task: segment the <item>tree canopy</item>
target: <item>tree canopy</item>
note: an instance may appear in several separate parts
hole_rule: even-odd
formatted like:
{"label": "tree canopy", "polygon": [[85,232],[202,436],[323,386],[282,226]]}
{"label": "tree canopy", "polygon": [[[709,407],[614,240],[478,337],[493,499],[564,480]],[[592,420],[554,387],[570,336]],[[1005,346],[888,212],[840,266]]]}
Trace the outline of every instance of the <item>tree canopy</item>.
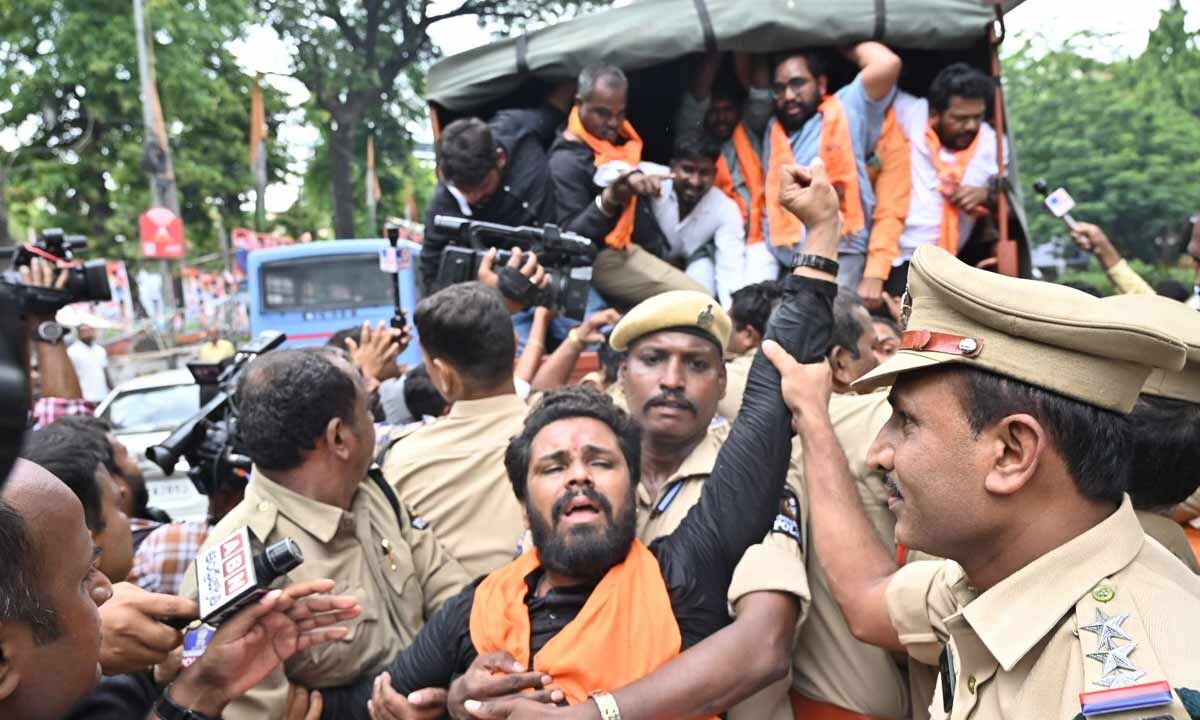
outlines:
{"label": "tree canopy", "polygon": [[[1093,59],[1080,51],[1083,41],[1097,38],[1081,33],[1063,47],[1039,54],[1029,42],[1005,59],[1007,101],[1022,175],[1029,183],[1042,176],[1051,187],[1066,186],[1078,204],[1074,217],[1101,225],[1124,254],[1148,261],[1172,260],[1177,257],[1190,215],[1200,207],[1200,100],[1200,33],[1186,31],[1184,8],[1176,1],[1162,16],[1149,38],[1147,49],[1136,57],[1110,62]],[[1025,187],[1026,209],[1035,243],[1065,235],[1065,228],[1041,206],[1042,198]]]}

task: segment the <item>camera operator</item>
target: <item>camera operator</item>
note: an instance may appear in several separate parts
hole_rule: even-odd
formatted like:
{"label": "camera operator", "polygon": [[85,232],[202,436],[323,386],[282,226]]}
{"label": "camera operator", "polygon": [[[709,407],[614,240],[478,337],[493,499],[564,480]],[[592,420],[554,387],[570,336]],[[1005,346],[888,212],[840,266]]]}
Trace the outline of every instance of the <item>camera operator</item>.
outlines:
{"label": "camera operator", "polygon": [[[225,710],[226,719],[281,717],[288,702],[289,681],[310,689],[342,684],[364,673],[377,673],[394,655],[408,645],[431,612],[470,580],[421,522],[400,505],[382,479],[368,473],[374,455],[375,433],[366,382],[342,351],[330,348],[283,349],[259,356],[246,366],[237,393],[239,446],[254,464],[243,500],[212,529],[201,553],[247,525],[266,546],[290,536],[306,558],[304,564],[289,573],[287,582],[294,583],[329,576],[358,597],[365,612],[342,641],[296,657],[283,669],[278,667]],[[181,594],[193,600],[199,596],[195,571],[188,571]]]}
{"label": "camera operator", "polygon": [[[95,405],[83,398],[79,379],[64,342],[66,329],[54,320],[54,312],[26,311],[25,316],[28,336],[32,341],[38,377],[32,410],[33,427],[41,427],[68,415],[92,415]],[[26,286],[62,290],[67,283],[68,271],[56,269],[52,262],[36,256],[28,265],[19,268],[19,281]]]}
{"label": "camera operator", "polygon": [[[82,505],[54,475],[29,461],[18,461],[0,497],[0,716],[25,720],[58,720],[99,682],[101,616],[97,611],[109,602],[113,592],[106,577],[96,569],[96,549],[85,525]],[[317,581],[270,594],[223,625],[209,645],[208,652],[176,679],[165,693],[165,701],[216,718],[228,703],[297,651],[345,637],[346,628],[326,628],[329,624],[355,617],[360,610],[353,598],[307,597],[333,588],[330,581]],[[138,714],[110,715],[123,718],[144,716],[144,709]],[[172,717],[156,711],[150,717]]]}
{"label": "camera operator", "polygon": [[570,104],[569,87],[559,86],[542,107],[535,109],[511,109],[498,111],[488,123],[473,117],[456,120],[445,127],[438,141],[437,152],[438,185],[428,205],[420,268],[424,291],[427,295],[439,290],[437,279],[442,250],[455,239],[453,234],[437,226],[433,219],[439,215],[462,217],[515,226],[529,225],[538,226],[555,221],[555,198],[548,171],[546,148],[553,142],[557,128],[562,124]]}

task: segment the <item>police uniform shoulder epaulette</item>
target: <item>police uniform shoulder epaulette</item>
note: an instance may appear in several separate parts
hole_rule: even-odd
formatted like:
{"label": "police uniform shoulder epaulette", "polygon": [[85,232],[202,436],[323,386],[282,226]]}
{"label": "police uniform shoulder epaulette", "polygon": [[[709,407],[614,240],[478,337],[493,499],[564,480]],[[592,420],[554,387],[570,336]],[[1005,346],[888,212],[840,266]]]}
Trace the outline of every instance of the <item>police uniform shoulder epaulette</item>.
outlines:
{"label": "police uniform shoulder epaulette", "polygon": [[1076,603],[1075,618],[1084,672],[1084,686],[1079,696],[1082,715],[1088,718],[1137,710],[1150,712],[1146,717],[1163,718],[1196,717],[1196,713],[1187,708],[1182,695],[1174,690],[1168,682],[1138,614],[1136,605],[1123,593],[1116,580],[1112,577],[1101,580]]}

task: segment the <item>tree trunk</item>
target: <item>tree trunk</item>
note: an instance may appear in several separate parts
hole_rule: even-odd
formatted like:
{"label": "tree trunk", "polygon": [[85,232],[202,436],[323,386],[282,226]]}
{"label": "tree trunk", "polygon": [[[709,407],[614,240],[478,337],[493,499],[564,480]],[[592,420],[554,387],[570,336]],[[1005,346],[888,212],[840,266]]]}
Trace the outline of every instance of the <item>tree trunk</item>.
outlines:
{"label": "tree trunk", "polygon": [[336,239],[355,238],[353,166],[355,144],[360,118],[354,112],[344,112],[333,115],[330,139],[330,156],[334,230]]}

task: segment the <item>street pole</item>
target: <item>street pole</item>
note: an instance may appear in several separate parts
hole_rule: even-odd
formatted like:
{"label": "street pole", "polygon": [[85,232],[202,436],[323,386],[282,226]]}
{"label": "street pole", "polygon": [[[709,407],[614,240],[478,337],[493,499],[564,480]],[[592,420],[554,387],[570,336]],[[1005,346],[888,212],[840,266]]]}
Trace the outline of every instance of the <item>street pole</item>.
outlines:
{"label": "street pole", "polygon": [[[157,130],[160,123],[156,117],[157,96],[150,62],[142,0],[133,0],[133,6],[140,81],[140,92],[145,132],[143,166],[149,174],[152,207],[166,207],[178,216],[180,210],[171,157],[165,134],[160,139]],[[168,313],[173,313],[176,307],[176,301],[169,261],[163,258],[159,263],[159,271],[162,277],[164,306]]]}

